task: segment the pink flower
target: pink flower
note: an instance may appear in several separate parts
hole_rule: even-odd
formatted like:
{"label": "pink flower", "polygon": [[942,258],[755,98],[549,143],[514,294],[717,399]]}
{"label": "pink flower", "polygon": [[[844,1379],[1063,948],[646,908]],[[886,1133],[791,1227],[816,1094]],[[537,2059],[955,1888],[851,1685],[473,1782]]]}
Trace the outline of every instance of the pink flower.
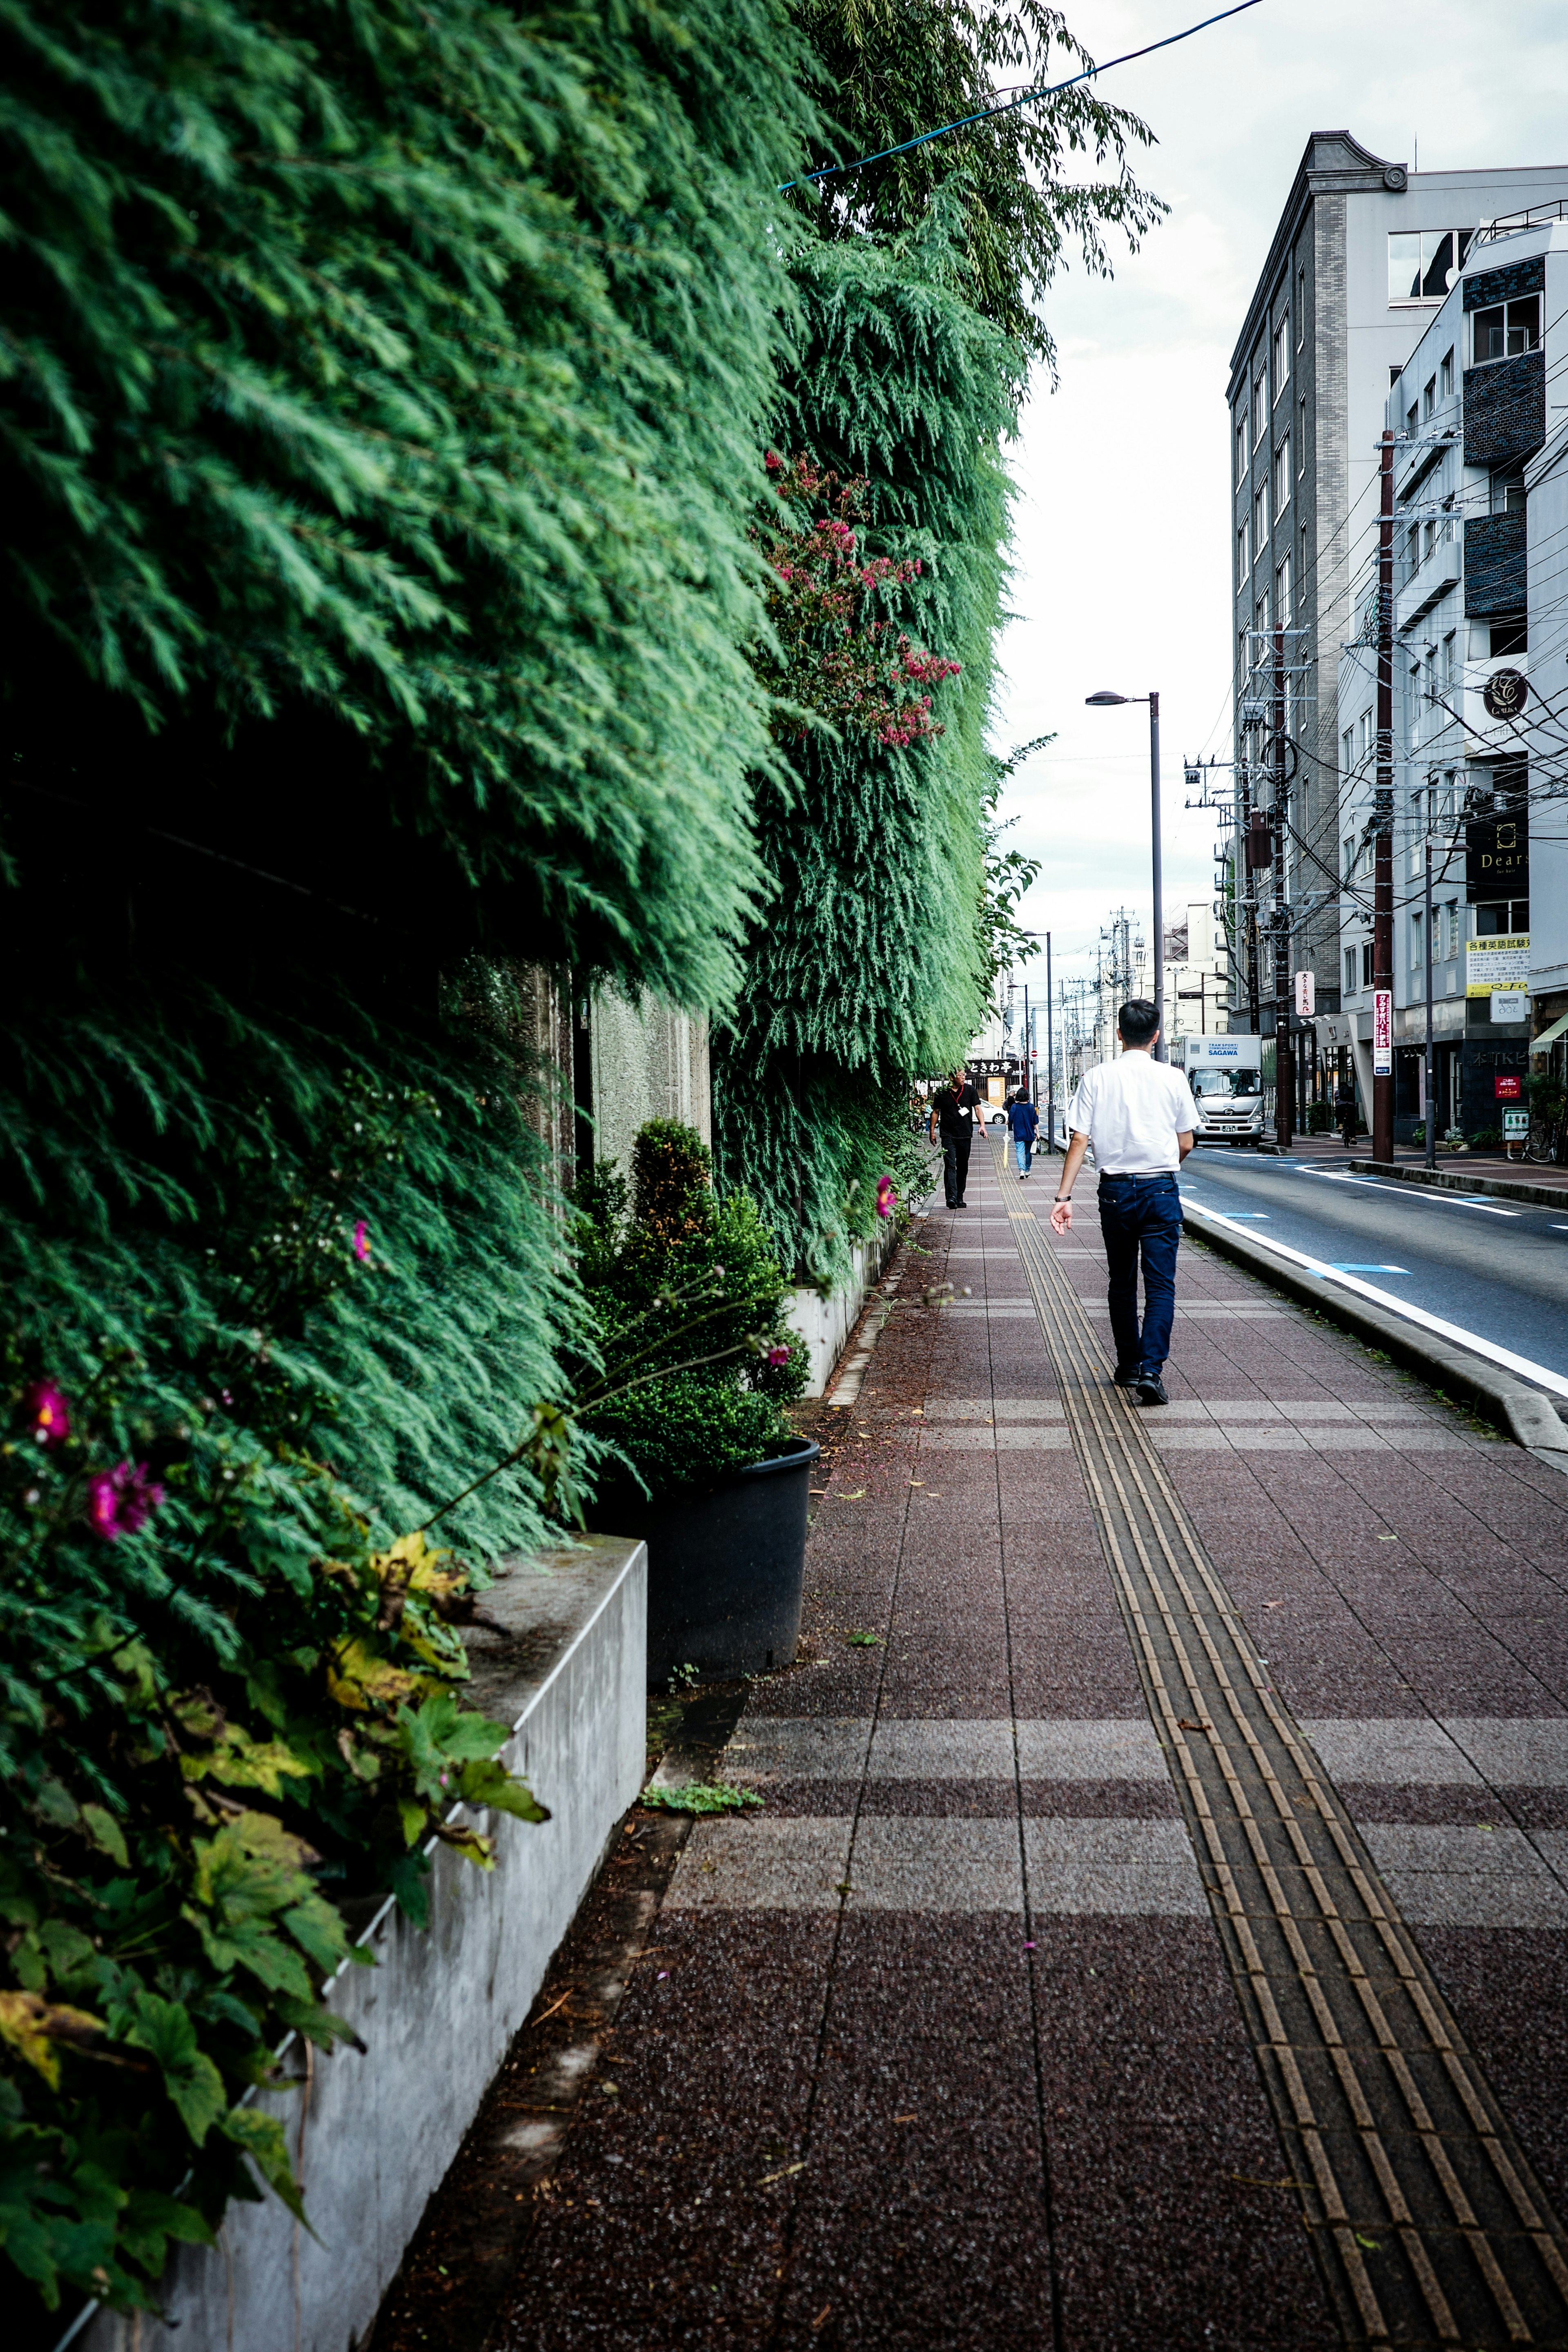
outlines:
{"label": "pink flower", "polygon": [[896,1188],[890,1177],[884,1175],[879,1179],[877,1190],[877,1212],[879,1217],[885,1219],[892,1216],[898,1196]]}
{"label": "pink flower", "polygon": [[47,1380],[31,1384],[23,1394],[22,1404],[30,1423],[32,1436],[47,1450],[54,1450],[65,1442],[71,1430],[66,1397],[57,1384]]}
{"label": "pink flower", "polygon": [[785,1366],[789,1360],[789,1350],[786,1345],[775,1345],[766,1351],[765,1361],[771,1367],[776,1368]]}
{"label": "pink flower", "polygon": [[775,451],[770,448],[765,454],[763,462],[766,470],[770,475],[784,471],[784,462]]}
{"label": "pink flower", "polygon": [[133,1465],[125,1459],[110,1472],[98,1474],[89,1481],[87,1517],[94,1531],[109,1541],[126,1532],[136,1533],[165,1498],[163,1486],[149,1478],[147,1465]]}
{"label": "pink flower", "polygon": [[361,1218],[354,1226],[353,1245],[355,1257],[362,1262],[368,1259],[370,1252],[367,1235],[367,1222]]}

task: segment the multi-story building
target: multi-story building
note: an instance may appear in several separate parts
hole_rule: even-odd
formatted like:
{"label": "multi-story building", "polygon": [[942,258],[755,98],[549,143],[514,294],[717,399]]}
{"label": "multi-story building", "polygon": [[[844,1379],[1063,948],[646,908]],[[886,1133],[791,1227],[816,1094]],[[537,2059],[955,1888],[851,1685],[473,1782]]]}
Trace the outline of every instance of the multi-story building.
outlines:
{"label": "multi-story building", "polygon": [[[1287,772],[1288,823],[1270,837],[1282,847],[1282,865],[1255,877],[1264,915],[1280,896],[1288,910],[1289,969],[1313,971],[1319,1014],[1336,1013],[1344,980],[1337,908],[1341,840],[1339,778],[1343,726],[1338,694],[1339,647],[1354,634],[1352,585],[1375,529],[1377,453],[1391,380],[1401,373],[1427,317],[1446,302],[1482,223],[1568,198],[1568,167],[1418,173],[1372,154],[1344,131],[1311,134],[1235,346],[1228,392],[1232,468],[1233,643],[1237,772],[1254,807],[1270,804],[1277,764]],[[1233,961],[1233,1008],[1244,1019],[1248,1003],[1245,938]],[[1261,1001],[1271,1005],[1276,978],[1271,938],[1261,942]],[[1276,761],[1277,717],[1282,715],[1289,750]]]}
{"label": "multi-story building", "polygon": [[[1522,1103],[1532,1036],[1568,1007],[1568,845],[1552,825],[1531,827],[1531,808],[1562,793],[1568,587],[1568,481],[1562,478],[1568,435],[1549,432],[1549,385],[1561,382],[1568,356],[1568,207],[1557,203],[1546,220],[1499,222],[1477,232],[1457,276],[1390,387],[1384,415],[1393,454],[1392,752],[1394,885],[1394,1138],[1405,1141],[1422,1115],[1421,1071],[1430,963],[1436,1125],[1472,1135],[1500,1127],[1503,1107]],[[1331,1034],[1352,1051],[1364,1103],[1370,1081],[1373,858],[1377,817],[1376,682],[1380,604],[1375,550],[1356,581],[1355,625],[1338,662],[1342,1009]]]}
{"label": "multi-story building", "polygon": [[1183,926],[1166,929],[1163,948],[1163,1034],[1173,1050],[1185,1037],[1225,1034],[1230,1024],[1224,939],[1211,900],[1190,902]]}

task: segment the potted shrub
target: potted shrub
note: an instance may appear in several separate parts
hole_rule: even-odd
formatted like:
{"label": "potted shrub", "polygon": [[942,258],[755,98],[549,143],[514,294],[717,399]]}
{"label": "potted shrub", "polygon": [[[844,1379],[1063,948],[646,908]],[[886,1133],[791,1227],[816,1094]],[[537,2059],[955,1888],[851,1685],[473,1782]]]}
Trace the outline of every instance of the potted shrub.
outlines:
{"label": "potted shrub", "polygon": [[589,1523],[602,1531],[644,1538],[649,1548],[648,1679],[652,1687],[687,1665],[713,1679],[767,1670],[792,1661],[798,1640],[810,1476],[819,1448],[793,1432],[784,1407],[802,1391],[808,1366],[805,1343],[781,1322],[789,1286],[772,1237],[747,1194],[714,1199],[709,1153],[692,1129],[662,1119],[645,1126],[635,1142],[630,1189],[611,1167],[599,1167],[576,1188],[582,1274],[595,1319],[602,1375],[586,1379],[575,1419],[614,1451],[599,1474]]}

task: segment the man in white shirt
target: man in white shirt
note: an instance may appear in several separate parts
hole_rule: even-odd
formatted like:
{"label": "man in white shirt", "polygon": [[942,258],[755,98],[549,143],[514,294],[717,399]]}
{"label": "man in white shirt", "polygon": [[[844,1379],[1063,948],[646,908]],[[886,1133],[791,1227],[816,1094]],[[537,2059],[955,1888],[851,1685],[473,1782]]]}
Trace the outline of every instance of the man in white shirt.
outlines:
{"label": "man in white shirt", "polygon": [[[1136,1391],[1140,1403],[1162,1406],[1169,1402],[1162,1376],[1170,1347],[1182,1214],[1176,1173],[1194,1144],[1204,1115],[1184,1076],[1152,1056],[1159,1033],[1157,1010],[1151,1001],[1133,999],[1122,1005],[1117,1020],[1123,1055],[1086,1072],[1067,1111],[1071,1138],[1049,1223],[1058,1237],[1071,1228],[1071,1190],[1091,1141],[1099,1172],[1098,1202],[1108,1259],[1110,1315],[1118,1355],[1115,1382]],[[1140,1329],[1137,1287],[1140,1251],[1142,1262],[1145,1314]]]}

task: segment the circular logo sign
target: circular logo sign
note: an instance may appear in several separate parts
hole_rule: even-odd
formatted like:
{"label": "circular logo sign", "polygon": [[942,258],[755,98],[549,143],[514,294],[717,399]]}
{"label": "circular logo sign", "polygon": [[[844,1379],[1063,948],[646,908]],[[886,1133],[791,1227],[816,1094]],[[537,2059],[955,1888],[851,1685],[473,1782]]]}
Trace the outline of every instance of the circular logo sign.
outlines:
{"label": "circular logo sign", "polygon": [[1528,698],[1528,684],[1522,674],[1513,668],[1503,668],[1492,674],[1483,689],[1483,702],[1488,714],[1496,719],[1510,719],[1517,716],[1523,709]]}

